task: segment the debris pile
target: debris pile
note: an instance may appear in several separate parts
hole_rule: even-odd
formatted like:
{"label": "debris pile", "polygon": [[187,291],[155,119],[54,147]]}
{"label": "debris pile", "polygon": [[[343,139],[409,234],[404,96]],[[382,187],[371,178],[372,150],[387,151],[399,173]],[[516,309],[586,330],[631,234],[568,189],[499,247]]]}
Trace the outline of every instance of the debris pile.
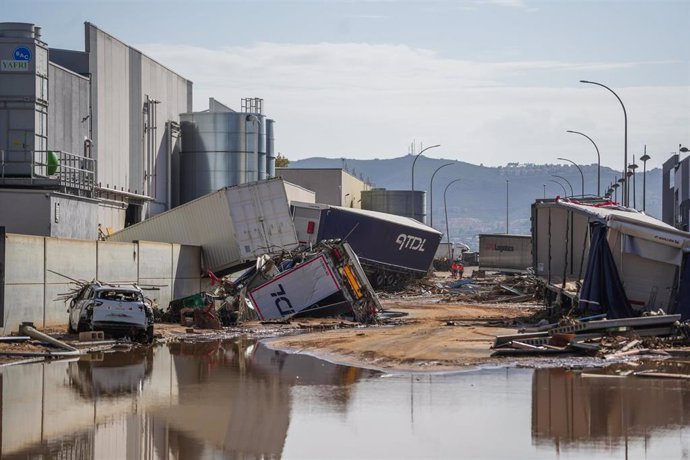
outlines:
{"label": "debris pile", "polygon": [[539,302],[543,297],[543,283],[537,278],[532,275],[518,275],[516,276],[498,276],[494,278],[480,279],[469,279],[452,280],[446,284],[447,293],[441,301],[450,303],[461,302],[506,303]]}
{"label": "debris pile", "polygon": [[560,353],[577,353],[594,355],[614,359],[621,358],[632,355],[648,353],[658,353],[658,350],[680,342],[686,342],[690,336],[690,325],[680,322],[680,315],[657,314],[643,317],[618,319],[601,319],[602,315],[576,320],[565,318],[557,324],[548,324],[522,331],[517,334],[497,336],[493,345],[494,356],[507,355],[534,355]]}
{"label": "debris pile", "polygon": [[310,248],[303,248],[273,256],[264,255],[258,258],[253,266],[234,279],[230,276],[219,278],[210,273],[215,289],[209,293],[204,292],[171,302],[167,313],[167,317],[178,317],[183,325],[204,328],[217,328],[253,320],[281,322],[294,317],[314,317],[339,316],[351,318],[359,322],[372,322],[382,309],[378,299],[354,253],[348,244],[339,240],[328,240]]}

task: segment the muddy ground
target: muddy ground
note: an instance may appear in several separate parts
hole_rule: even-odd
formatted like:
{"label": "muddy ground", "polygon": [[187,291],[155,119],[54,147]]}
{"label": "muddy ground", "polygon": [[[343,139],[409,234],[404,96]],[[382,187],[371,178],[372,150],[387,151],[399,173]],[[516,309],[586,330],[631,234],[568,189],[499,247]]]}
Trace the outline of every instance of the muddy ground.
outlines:
{"label": "muddy ground", "polygon": [[[512,357],[492,357],[491,345],[497,335],[513,334],[522,326],[534,324],[535,319],[545,312],[545,307],[535,303],[516,303],[505,301],[504,290],[496,288],[503,279],[486,280],[495,287],[486,291],[495,299],[504,299],[495,303],[475,303],[444,289],[447,274],[436,274],[434,277],[401,293],[382,293],[381,300],[385,313],[378,324],[364,325],[337,318],[304,318],[273,322],[250,322],[216,331],[191,328],[175,324],[156,324],[156,341],[206,341],[248,335],[264,341],[269,347],[288,352],[306,353],[337,363],[382,370],[387,372],[406,371],[439,372],[456,371],[483,364],[503,366],[518,364],[533,367],[547,365],[553,358],[541,357],[520,358]],[[36,342],[14,343],[0,343],[0,365],[34,358],[30,356],[2,356],[3,352],[24,352],[28,355],[45,352],[50,349]],[[77,338],[59,327],[43,331],[82,350],[103,349],[114,345],[81,343]],[[568,358],[558,357],[552,365],[576,367],[590,365],[577,356],[570,365]],[[118,346],[139,347],[148,345],[130,344]],[[474,296],[485,299],[486,293]]]}

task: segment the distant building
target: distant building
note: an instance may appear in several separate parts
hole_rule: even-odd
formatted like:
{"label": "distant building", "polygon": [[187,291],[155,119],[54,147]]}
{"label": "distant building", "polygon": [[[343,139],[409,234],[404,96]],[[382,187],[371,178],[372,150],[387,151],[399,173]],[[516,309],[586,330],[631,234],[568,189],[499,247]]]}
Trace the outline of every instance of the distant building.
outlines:
{"label": "distant building", "polygon": [[686,231],[690,230],[690,156],[680,161],[678,154],[674,154],[662,165],[662,221],[679,229]]}
{"label": "distant building", "polygon": [[383,212],[400,216],[412,218],[426,225],[426,192],[417,190],[387,190],[384,188],[375,188],[362,193],[362,208],[368,210]]}
{"label": "distant building", "polygon": [[362,208],[362,193],[370,189],[370,185],[341,168],[325,168],[321,169],[305,168],[275,168],[276,176],[281,177],[287,181],[304,187],[315,192],[317,203],[356,208]]}

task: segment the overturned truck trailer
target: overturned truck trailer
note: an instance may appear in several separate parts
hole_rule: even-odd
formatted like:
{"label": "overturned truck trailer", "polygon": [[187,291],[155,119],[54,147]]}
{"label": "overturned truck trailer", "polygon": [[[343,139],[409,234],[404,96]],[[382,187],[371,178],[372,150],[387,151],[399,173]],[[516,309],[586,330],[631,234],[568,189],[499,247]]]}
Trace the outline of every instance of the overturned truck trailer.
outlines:
{"label": "overturned truck trailer", "polygon": [[221,189],[124,229],[110,236],[109,240],[127,242],[136,240],[175,243],[201,246],[204,269],[222,274],[249,262],[254,262],[258,256],[294,249],[298,246],[297,238],[290,214],[288,196],[295,186],[280,179],[269,179]]}
{"label": "overturned truck trailer", "polygon": [[532,205],[533,266],[535,273],[552,287],[572,298],[576,306],[576,313],[606,313],[609,318],[619,318],[639,315],[644,311],[662,310],[667,313],[681,313],[684,319],[690,318],[690,276],[688,253],[690,249],[690,233],[681,231],[643,213],[608,202],[597,201],[585,202],[558,200],[539,200]]}
{"label": "overturned truck trailer", "polygon": [[268,320],[296,316],[325,316],[342,315],[351,316],[357,321],[364,322],[373,321],[382,308],[354,252],[347,243],[334,240],[321,242],[313,252],[307,251],[297,254],[293,259],[277,256],[273,259],[280,259],[280,263],[273,265],[285,269],[264,270],[261,277],[271,279],[253,288],[249,283],[248,297],[251,304],[262,320]]}
{"label": "overturned truck trailer", "polygon": [[402,284],[411,278],[421,278],[428,273],[441,238],[441,233],[412,219],[379,212],[320,204],[292,202],[293,218],[298,239],[303,244],[315,244],[322,240],[339,239],[346,240],[357,255],[373,287],[396,286]]}

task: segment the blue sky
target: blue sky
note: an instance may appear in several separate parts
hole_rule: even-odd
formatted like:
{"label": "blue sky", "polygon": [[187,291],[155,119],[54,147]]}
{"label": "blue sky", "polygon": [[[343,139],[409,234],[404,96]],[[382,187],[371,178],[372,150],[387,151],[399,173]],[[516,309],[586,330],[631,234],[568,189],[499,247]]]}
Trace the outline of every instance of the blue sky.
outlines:
{"label": "blue sky", "polygon": [[619,102],[603,88],[577,83],[581,79],[597,80],[613,88],[625,102],[628,115],[629,155],[640,155],[645,144],[655,167],[679,147],[690,143],[690,1],[650,1],[412,0],[193,1],[60,1],[4,0],[0,20],[32,22],[43,27],[43,37],[51,47],[83,49],[83,21],[89,21],[194,81],[194,109],[204,109],[210,96],[237,108],[241,97],[264,97],[267,115],[276,119],[276,148],[293,159],[317,156],[360,158],[386,158],[406,154],[413,139],[420,145],[443,144],[431,155],[496,166],[511,161],[546,163],[564,155],[580,163],[592,163],[596,156],[587,139],[565,133],[567,129],[585,132],[598,143],[605,166],[621,167],[623,149],[623,117]]}

